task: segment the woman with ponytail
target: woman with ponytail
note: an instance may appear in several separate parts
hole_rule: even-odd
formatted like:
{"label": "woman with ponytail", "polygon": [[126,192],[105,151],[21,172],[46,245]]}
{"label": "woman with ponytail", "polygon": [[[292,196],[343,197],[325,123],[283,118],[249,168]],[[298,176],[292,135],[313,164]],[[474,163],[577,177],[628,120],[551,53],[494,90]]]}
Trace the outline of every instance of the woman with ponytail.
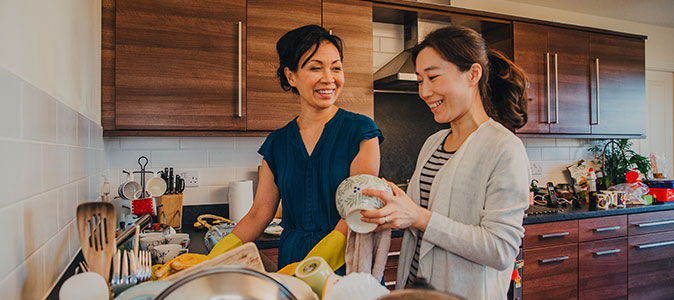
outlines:
{"label": "woman with ponytail", "polygon": [[500,53],[486,49],[484,40],[472,29],[461,27],[447,27],[432,32],[413,51],[421,99],[429,106],[437,123],[450,123],[451,129],[441,130],[427,139],[419,155],[416,168],[406,193],[392,184],[393,195],[368,189],[362,193],[377,197],[386,202],[386,206],[377,210],[363,211],[363,221],[379,224],[378,229],[393,228],[405,229],[397,276],[397,289],[423,276],[433,287],[470,299],[505,299],[507,293],[515,259],[524,233],[522,223],[525,210],[528,206],[529,164],[524,146],[512,131],[523,126],[528,118],[525,97],[526,76],[522,70]]}

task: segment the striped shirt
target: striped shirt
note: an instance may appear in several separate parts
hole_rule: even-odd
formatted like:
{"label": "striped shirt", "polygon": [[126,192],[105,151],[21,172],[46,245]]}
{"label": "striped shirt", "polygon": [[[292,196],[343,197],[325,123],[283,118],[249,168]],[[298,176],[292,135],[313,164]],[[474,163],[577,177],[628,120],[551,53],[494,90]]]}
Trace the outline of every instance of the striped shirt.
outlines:
{"label": "striped shirt", "polygon": [[[444,145],[444,141],[443,141],[422,168],[420,176],[420,206],[427,209],[428,208],[430,192],[432,183],[438,171],[451,157],[456,152],[454,151],[448,152],[443,149]],[[419,230],[415,251],[410,269],[410,272],[407,283],[413,283],[417,277],[421,277],[418,271],[419,267],[420,246],[423,238],[423,232]]]}

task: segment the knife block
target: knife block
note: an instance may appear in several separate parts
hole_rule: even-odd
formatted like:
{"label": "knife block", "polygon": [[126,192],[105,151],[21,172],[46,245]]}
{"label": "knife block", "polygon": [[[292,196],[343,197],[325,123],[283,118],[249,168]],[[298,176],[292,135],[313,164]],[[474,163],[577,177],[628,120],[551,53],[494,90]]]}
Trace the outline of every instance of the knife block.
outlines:
{"label": "knife block", "polygon": [[178,194],[167,194],[163,195],[157,199],[157,214],[159,223],[167,224],[177,229],[180,229],[182,225],[183,205],[183,194],[182,193]]}

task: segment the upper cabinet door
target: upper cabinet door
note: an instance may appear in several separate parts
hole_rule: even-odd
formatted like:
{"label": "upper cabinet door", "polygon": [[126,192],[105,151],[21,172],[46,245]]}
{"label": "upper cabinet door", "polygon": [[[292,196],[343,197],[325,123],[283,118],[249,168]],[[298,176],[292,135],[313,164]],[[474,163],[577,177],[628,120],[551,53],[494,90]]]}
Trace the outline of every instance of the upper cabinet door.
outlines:
{"label": "upper cabinet door", "polygon": [[205,0],[199,1],[177,0],[116,0],[115,110],[116,129],[203,130],[245,130],[245,119],[237,115],[245,116],[245,81],[239,74],[245,74],[246,0]]}
{"label": "upper cabinet door", "polygon": [[302,26],[312,24],[321,25],[321,1],[315,0],[284,0],[280,1],[248,0],[247,5],[248,36],[247,89],[247,129],[271,131],[283,126],[299,114],[300,106],[298,97],[291,92],[283,92],[276,74],[279,63],[276,48],[276,43],[282,35],[288,31]]}
{"label": "upper cabinet door", "polygon": [[591,102],[592,134],[621,134],[644,135],[645,131],[646,105],[645,96],[645,64],[644,41],[640,39],[613,36],[602,34],[592,34],[590,39],[591,79]]}
{"label": "upper cabinet door", "polygon": [[548,50],[551,54],[552,85],[551,100],[554,111],[549,133],[584,134],[590,134],[589,91],[590,79],[588,58],[589,48],[589,33],[583,31],[548,27]]}
{"label": "upper cabinet door", "polygon": [[514,45],[515,63],[522,67],[528,75],[529,83],[527,90],[528,96],[528,123],[517,133],[566,134],[590,134],[589,113],[589,72],[588,59],[589,37],[588,33],[581,31],[557,28],[551,26],[514,22]]}
{"label": "upper cabinet door", "polygon": [[513,27],[514,49],[514,62],[525,70],[528,77],[527,93],[528,107],[528,120],[524,127],[517,130],[518,133],[549,133],[550,129],[550,123],[552,119],[554,111],[552,110],[549,90],[550,76],[549,69],[550,55],[547,49],[547,28],[544,26],[526,23],[514,22]]}
{"label": "upper cabinet door", "polygon": [[373,74],[372,69],[373,63],[372,2],[353,0],[322,0],[323,26],[344,41],[343,50],[344,57],[343,62],[345,81],[344,87],[335,105],[347,110],[374,117],[373,86]]}

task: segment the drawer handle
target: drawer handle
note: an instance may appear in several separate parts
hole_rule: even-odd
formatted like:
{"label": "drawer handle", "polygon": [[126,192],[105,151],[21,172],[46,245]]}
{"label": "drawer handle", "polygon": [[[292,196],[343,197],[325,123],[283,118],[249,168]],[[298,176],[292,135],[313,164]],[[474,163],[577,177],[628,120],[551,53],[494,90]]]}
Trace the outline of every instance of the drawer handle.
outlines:
{"label": "drawer handle", "polygon": [[650,227],[654,226],[667,225],[674,224],[674,220],[666,220],[664,221],[660,221],[645,223],[635,224],[635,226],[640,227]]}
{"label": "drawer handle", "polygon": [[396,281],[387,281],[389,282],[385,282],[385,286],[394,286],[396,285]]}
{"label": "drawer handle", "polygon": [[544,234],[540,235],[541,240],[542,239],[548,238],[559,237],[566,236],[570,234],[569,232],[562,232],[558,233]]}
{"label": "drawer handle", "polygon": [[611,254],[618,253],[622,250],[618,249],[611,249],[613,250],[608,250],[593,252],[594,255],[598,256]]}
{"label": "drawer handle", "polygon": [[388,253],[388,257],[394,256],[398,256],[400,255],[400,251],[396,251],[394,252],[390,252]]}
{"label": "drawer handle", "polygon": [[621,228],[620,226],[611,226],[613,227],[608,227],[598,228],[592,229],[596,232],[612,231],[617,230]]}
{"label": "drawer handle", "polygon": [[673,245],[674,245],[674,240],[670,241],[659,242],[653,243],[640,245],[636,245],[636,248],[641,249],[651,248],[664,246]]}
{"label": "drawer handle", "polygon": [[542,264],[554,262],[563,261],[569,259],[569,257],[567,256],[560,256],[562,257],[558,257],[546,259],[539,259],[539,263]]}

